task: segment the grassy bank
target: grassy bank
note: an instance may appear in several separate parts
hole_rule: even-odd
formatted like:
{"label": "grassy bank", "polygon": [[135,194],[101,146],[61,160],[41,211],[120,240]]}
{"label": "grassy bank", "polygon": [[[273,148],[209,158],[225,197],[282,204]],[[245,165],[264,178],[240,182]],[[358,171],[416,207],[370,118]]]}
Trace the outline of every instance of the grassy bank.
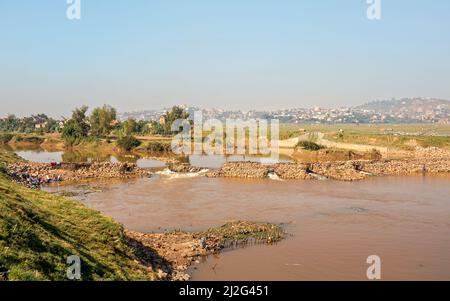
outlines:
{"label": "grassy bank", "polygon": [[[81,268],[82,280],[116,280],[149,279],[146,269],[137,262],[132,250],[125,241],[122,226],[96,211],[88,209],[78,202],[44,192],[32,190],[11,182],[4,174],[0,172],[0,270],[7,271],[7,280],[65,280],[68,266],[66,262],[68,255],[78,255],[81,259]],[[0,152],[0,162],[11,162],[18,158],[8,153]]]}

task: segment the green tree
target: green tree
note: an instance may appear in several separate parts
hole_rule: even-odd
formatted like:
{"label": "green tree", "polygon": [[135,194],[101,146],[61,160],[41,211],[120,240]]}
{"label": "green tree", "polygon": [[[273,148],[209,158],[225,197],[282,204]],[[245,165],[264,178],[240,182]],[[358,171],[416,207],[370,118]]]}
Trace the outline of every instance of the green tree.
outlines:
{"label": "green tree", "polygon": [[148,134],[149,132],[149,123],[147,121],[143,120],[139,120],[136,125],[136,132],[142,134]]}
{"label": "green tree", "polygon": [[129,151],[137,147],[141,144],[141,142],[133,136],[129,135],[128,136],[124,136],[118,139],[117,144],[119,147],[126,151]]}
{"label": "green tree", "polygon": [[103,107],[94,109],[89,119],[91,127],[91,134],[96,137],[105,137],[110,134],[111,131],[114,127],[113,121],[115,121],[117,113],[115,109],[110,106],[104,105]]}
{"label": "green tree", "polygon": [[74,145],[79,143],[83,140],[88,136],[90,127],[88,123],[86,113],[89,107],[85,106],[80,107],[82,108],[76,108],[72,113],[72,118],[67,121],[64,125],[62,132],[62,137],[67,145]]}
{"label": "green tree", "polygon": [[[151,125],[151,131],[153,134],[164,135],[171,135],[175,132],[172,132],[171,128],[174,121],[180,119],[188,119],[189,117],[189,113],[184,110],[184,109],[178,106],[174,106],[171,110],[167,112],[163,115],[165,122],[166,123],[162,124],[156,122],[152,122]],[[176,130],[175,133],[177,133]]]}
{"label": "green tree", "polygon": [[172,132],[171,127],[174,121],[178,119],[188,119],[189,117],[189,113],[187,112],[182,108],[178,106],[174,106],[171,110],[165,114],[166,124],[165,122],[164,128],[165,134],[168,135],[172,134]]}
{"label": "green tree", "polygon": [[122,132],[121,134],[125,136],[129,136],[137,132],[137,123],[135,119],[131,118],[123,122],[122,127]]}
{"label": "green tree", "polygon": [[18,130],[20,124],[20,120],[14,115],[8,115],[7,117],[0,122],[0,128],[2,131],[9,132],[14,132]]}
{"label": "green tree", "polygon": [[57,121],[52,118],[49,118],[44,128],[44,132],[49,133],[53,133],[58,131],[59,129],[59,125]]}

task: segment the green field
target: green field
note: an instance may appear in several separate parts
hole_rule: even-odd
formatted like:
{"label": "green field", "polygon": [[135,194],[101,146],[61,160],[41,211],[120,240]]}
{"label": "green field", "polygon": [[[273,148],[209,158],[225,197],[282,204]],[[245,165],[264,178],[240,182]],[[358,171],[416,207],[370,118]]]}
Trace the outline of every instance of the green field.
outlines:
{"label": "green field", "polygon": [[428,147],[435,147],[450,148],[450,125],[407,124],[397,125],[386,124],[380,125],[371,125],[367,124],[359,125],[353,124],[331,125],[282,124],[280,131],[280,139],[286,139],[296,137],[307,132],[320,132],[324,133],[326,139],[338,142],[384,146],[392,147],[407,150],[412,150],[415,146]]}

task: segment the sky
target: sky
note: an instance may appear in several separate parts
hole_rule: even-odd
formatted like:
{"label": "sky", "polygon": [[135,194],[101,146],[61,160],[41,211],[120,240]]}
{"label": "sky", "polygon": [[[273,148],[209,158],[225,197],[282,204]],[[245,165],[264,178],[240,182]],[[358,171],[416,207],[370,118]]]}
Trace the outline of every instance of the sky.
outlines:
{"label": "sky", "polygon": [[321,106],[326,107],[353,106],[373,100],[418,96],[450,99],[450,0],[381,0],[381,20],[369,20],[366,13],[368,6],[365,0],[115,0],[81,0],[81,20],[68,20],[66,0],[0,0],[0,118],[10,112],[20,116],[44,112],[52,116],[69,115],[73,108],[85,104],[91,107],[109,104],[121,111],[165,108],[179,103],[207,108],[240,109],[272,109]]}

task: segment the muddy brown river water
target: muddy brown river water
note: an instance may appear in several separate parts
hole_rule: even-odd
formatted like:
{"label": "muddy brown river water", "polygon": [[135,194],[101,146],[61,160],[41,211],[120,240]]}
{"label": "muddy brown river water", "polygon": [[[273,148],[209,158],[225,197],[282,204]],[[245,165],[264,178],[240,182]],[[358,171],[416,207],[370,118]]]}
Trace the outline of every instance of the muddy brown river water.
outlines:
{"label": "muddy brown river water", "polygon": [[[287,239],[275,245],[256,245],[225,252],[207,259],[191,268],[192,280],[366,280],[367,260],[368,255],[379,255],[382,262],[382,278],[387,280],[432,279],[450,280],[450,176],[430,177],[415,176],[407,177],[381,177],[353,183],[331,181],[291,181],[215,179],[201,177],[191,178],[170,178],[163,176],[156,176],[152,178],[112,182],[107,184],[97,183],[98,192],[86,194],[79,199],[88,206],[96,209],[122,223],[129,229],[144,232],[159,232],[169,229],[200,230],[221,224],[225,221],[238,219],[278,223],[283,223],[289,235]],[[61,188],[49,187],[52,192]]]}

